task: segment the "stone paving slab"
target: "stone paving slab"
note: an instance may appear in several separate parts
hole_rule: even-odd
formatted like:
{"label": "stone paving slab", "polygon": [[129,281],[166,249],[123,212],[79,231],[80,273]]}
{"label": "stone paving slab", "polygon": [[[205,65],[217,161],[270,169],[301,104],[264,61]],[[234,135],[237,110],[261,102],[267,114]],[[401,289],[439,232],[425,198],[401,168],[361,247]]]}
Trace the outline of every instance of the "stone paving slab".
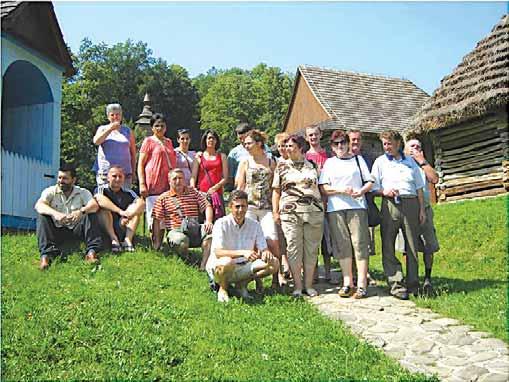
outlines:
{"label": "stone paving slab", "polygon": [[315,286],[319,292],[319,296],[307,299],[321,312],[332,319],[340,320],[356,334],[373,346],[382,350],[389,356],[398,360],[401,365],[411,371],[437,376],[443,381],[449,382],[460,381],[496,382],[509,381],[509,348],[504,341],[490,337],[488,333],[480,332],[454,319],[444,317],[427,309],[417,307],[412,301],[400,301],[389,295],[387,288],[376,286],[368,287],[368,298],[360,300],[349,298],[340,298],[337,294],[340,286],[333,286],[321,280]]}

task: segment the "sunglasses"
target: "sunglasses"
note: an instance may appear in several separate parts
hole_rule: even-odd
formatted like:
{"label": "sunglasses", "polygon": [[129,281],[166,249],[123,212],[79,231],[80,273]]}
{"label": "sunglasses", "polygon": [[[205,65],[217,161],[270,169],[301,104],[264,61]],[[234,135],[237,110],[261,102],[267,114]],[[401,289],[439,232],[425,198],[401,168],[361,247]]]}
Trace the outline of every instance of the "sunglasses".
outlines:
{"label": "sunglasses", "polygon": [[337,141],[333,141],[332,144],[333,146],[342,145],[343,145],[347,143],[346,140],[341,140]]}

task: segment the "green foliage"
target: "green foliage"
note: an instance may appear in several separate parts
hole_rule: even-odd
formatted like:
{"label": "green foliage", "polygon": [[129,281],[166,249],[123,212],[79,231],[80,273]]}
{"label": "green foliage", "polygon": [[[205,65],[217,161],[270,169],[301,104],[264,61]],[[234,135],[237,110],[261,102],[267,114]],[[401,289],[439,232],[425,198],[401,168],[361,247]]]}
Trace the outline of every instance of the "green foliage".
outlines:
{"label": "green foliage", "polygon": [[246,71],[236,68],[225,71],[210,71],[206,76],[202,75],[193,81],[199,90],[201,98],[200,104],[201,108],[201,130],[212,129],[218,132],[224,143],[222,150],[227,153],[236,143],[234,129],[240,122],[247,121],[256,127],[267,132],[271,140],[282,127],[291,96],[293,83],[293,78],[286,74],[276,67],[268,67],[264,64],[259,64],[250,71]]}
{"label": "green foliage", "polygon": [[[74,64],[78,71],[77,75],[63,85],[62,108],[62,118],[61,155],[62,161],[73,163],[77,165],[80,185],[93,189],[95,181],[91,170],[97,150],[92,140],[98,126],[107,122],[104,108],[107,104],[117,102],[122,105],[125,123],[132,128],[143,107],[143,98],[146,91],[151,95],[153,111],[165,114],[168,119],[168,135],[174,138],[176,129],[184,127],[194,129],[198,134],[198,93],[193,86],[186,70],[178,65],[169,65],[164,60],[152,58],[152,52],[143,41],[135,43],[130,40],[110,47],[103,43],[95,44],[88,39],[84,39],[78,52],[74,57]],[[143,134],[136,134],[140,145]]]}
{"label": "green foliage", "polygon": [[355,338],[341,323],[324,318],[310,304],[277,294],[258,297],[252,305],[234,299],[226,306],[216,302],[214,294],[209,291],[205,274],[173,257],[166,258],[139,246],[136,252],[119,256],[103,255],[101,268],[89,268],[78,254],[71,255],[67,262],[54,263],[46,273],[37,270],[37,251],[35,235],[9,236],[2,239],[2,381],[44,380],[156,380],[189,381],[193,380],[240,381],[424,381],[433,379],[411,374],[381,352]]}
{"label": "green foliage", "polygon": [[[441,249],[435,254],[432,277],[435,290],[439,295],[435,298],[415,298],[414,300],[418,306],[429,308],[448,317],[456,318],[480,330],[489,332],[499,338],[509,342],[507,323],[508,260],[507,253],[507,204],[509,200],[508,196],[494,198],[437,205],[434,208],[435,215],[434,220]],[[370,270],[382,271],[380,240],[377,244],[377,256],[370,258]],[[422,281],[424,271],[421,254],[419,267]]]}

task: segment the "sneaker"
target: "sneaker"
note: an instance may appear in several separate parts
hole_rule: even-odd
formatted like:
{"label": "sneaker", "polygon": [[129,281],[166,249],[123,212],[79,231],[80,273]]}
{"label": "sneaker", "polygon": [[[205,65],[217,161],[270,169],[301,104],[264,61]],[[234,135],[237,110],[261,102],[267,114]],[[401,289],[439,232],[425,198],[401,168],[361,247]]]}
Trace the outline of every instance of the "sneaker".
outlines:
{"label": "sneaker", "polygon": [[297,289],[292,292],[292,297],[297,298],[301,298],[303,296],[302,291],[302,290]]}
{"label": "sneaker", "polygon": [[399,289],[401,290],[391,291],[391,295],[396,298],[402,300],[409,300],[409,295],[407,290],[405,289]]}
{"label": "sneaker", "polygon": [[343,298],[349,298],[353,293],[353,288],[349,286],[344,286],[342,287],[341,287],[338,293],[339,296]]}
{"label": "sneaker", "polygon": [[314,297],[318,295],[318,292],[313,288],[307,288],[305,291],[306,295],[310,297]]}
{"label": "sneaker", "polygon": [[366,289],[362,287],[358,287],[356,291],[353,295],[353,298],[356,299],[362,299],[367,297],[368,295],[367,291]]}

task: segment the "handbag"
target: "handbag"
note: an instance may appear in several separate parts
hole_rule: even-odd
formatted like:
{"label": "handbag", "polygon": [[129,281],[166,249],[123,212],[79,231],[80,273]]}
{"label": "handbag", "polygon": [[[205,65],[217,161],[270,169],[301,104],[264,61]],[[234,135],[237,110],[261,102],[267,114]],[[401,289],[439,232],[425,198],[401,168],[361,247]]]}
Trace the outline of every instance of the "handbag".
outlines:
{"label": "handbag", "polygon": [[198,217],[192,217],[184,216],[179,202],[177,198],[175,196],[171,197],[171,198],[175,205],[177,212],[181,218],[181,230],[189,239],[189,247],[200,247],[202,240],[202,226],[199,222]]}
{"label": "handbag", "polygon": [[[214,221],[224,216],[225,216],[224,201],[222,195],[217,191],[210,194],[210,200],[212,205],[214,216]],[[214,184],[207,170],[202,162],[202,157],[198,158],[201,167],[204,171],[208,179],[210,185]]]}
{"label": "handbag", "polygon": [[[367,206],[368,220],[368,227],[375,227],[381,224],[381,215],[379,210],[377,206],[374,201],[374,194],[371,192],[366,192],[365,197]],[[357,155],[355,155],[355,159],[358,167],[361,179],[363,186],[366,182],[364,180]]]}

